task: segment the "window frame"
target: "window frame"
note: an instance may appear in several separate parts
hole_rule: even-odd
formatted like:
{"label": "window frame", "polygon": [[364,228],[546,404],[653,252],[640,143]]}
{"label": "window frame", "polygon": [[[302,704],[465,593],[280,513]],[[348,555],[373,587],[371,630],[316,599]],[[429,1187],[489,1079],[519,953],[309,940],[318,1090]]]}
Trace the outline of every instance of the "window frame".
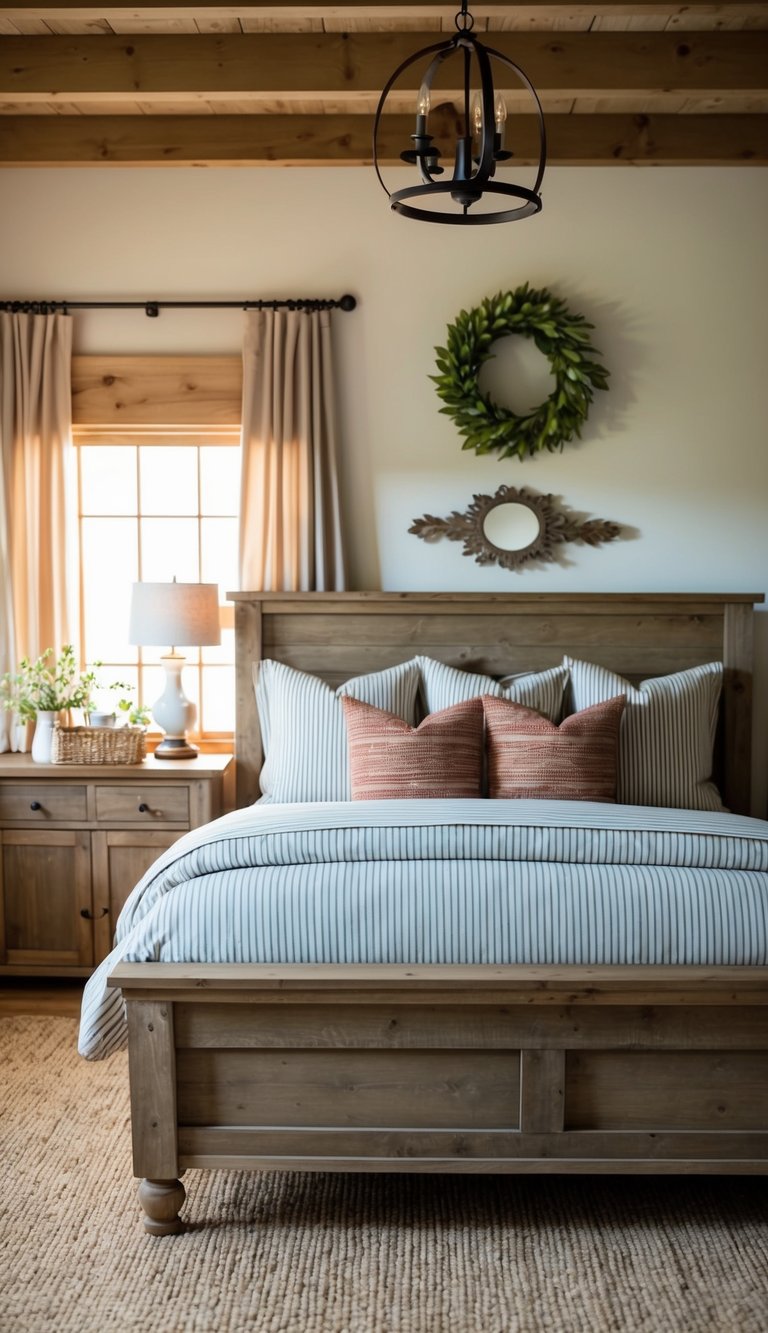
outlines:
{"label": "window frame", "polygon": [[[84,613],[84,578],[83,519],[91,517],[110,518],[114,515],[83,514],[82,461],[81,448],[88,446],[128,446],[136,449],[137,489],[137,505],[135,514],[123,516],[134,520],[136,528],[138,579],[142,578],[140,533],[141,509],[141,462],[140,447],[153,445],[195,447],[197,452],[198,505],[196,514],[182,515],[197,521],[198,560],[201,556],[201,519],[208,517],[200,512],[200,447],[240,445],[240,426],[185,426],[149,427],[121,423],[118,427],[73,425],[73,442],[76,458],[78,571],[80,607],[78,648],[81,665],[86,663],[86,629]],[[201,656],[197,662],[187,661],[184,671],[187,678],[194,672],[197,679],[197,693],[200,703],[195,729],[188,733],[190,739],[205,753],[218,753],[231,751],[235,731],[202,731],[199,725],[200,720],[204,721],[203,694],[203,675],[206,665]],[[123,665],[128,671],[138,671],[138,698],[143,700],[142,679],[144,667],[156,667],[156,662],[145,663],[143,648],[137,647],[137,662],[106,664],[118,674]],[[234,625],[234,604],[219,603],[222,629],[232,629]],[[162,737],[162,731],[149,728],[147,735],[147,748],[151,752]],[[164,514],[154,514],[144,516],[163,520]],[[226,596],[227,589],[220,589],[220,596]]]}

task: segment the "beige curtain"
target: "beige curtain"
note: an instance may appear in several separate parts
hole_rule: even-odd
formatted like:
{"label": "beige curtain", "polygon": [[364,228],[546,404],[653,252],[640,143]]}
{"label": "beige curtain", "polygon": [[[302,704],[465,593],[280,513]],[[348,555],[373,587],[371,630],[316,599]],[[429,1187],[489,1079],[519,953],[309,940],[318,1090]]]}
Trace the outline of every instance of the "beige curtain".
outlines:
{"label": "beige curtain", "polygon": [[[14,669],[21,656],[37,657],[49,647],[59,650],[64,643],[76,641],[78,579],[76,572],[76,522],[74,457],[71,426],[71,368],[72,320],[68,316],[0,312],[0,583],[2,602],[0,621],[0,674]],[[24,732],[14,726],[11,714],[0,711],[0,751],[25,748]]]}
{"label": "beige curtain", "polygon": [[248,312],[243,354],[242,475],[240,525],[240,576],[243,589],[278,591],[336,591],[345,589],[345,565],[340,518],[330,312],[270,311]]}

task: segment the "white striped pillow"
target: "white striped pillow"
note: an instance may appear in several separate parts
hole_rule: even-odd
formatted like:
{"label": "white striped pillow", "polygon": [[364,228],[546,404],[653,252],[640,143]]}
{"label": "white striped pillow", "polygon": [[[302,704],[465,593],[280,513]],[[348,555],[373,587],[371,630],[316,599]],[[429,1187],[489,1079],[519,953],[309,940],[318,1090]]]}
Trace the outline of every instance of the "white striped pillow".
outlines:
{"label": "white striped pillow", "polygon": [[430,714],[469,700],[486,695],[506,699],[537,711],[556,724],[561,718],[564,692],[568,677],[567,667],[562,665],[537,673],[505,677],[498,681],[487,675],[464,671],[421,655],[415,659],[421,672],[423,698],[426,712]]}
{"label": "white striped pillow", "polygon": [[410,724],[414,722],[415,704],[420,671],[415,660],[347,681],[335,691],[319,678],[272,660],[264,660],[253,673],[265,760],[260,777],[262,793],[272,802],[329,801],[351,800],[347,739],[341,696],[347,695],[394,714]]}
{"label": "white striped pillow", "polygon": [[664,677],[647,679],[637,688],[610,670],[565,656],[564,664],[570,672],[572,709],[575,713],[623,693],[627,699],[620,735],[617,799],[619,803],[717,811],[724,809],[719,792],[711,780],[714,742],[723,669],[721,663],[710,663]]}

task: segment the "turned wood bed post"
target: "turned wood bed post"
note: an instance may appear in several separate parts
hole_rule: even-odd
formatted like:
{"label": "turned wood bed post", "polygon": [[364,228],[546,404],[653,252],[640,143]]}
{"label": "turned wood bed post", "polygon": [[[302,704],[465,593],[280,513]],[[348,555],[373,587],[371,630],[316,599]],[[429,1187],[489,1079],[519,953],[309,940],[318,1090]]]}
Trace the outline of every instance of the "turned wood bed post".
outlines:
{"label": "turned wood bed post", "polygon": [[128,1004],[129,1054],[129,1075],[132,1111],[133,1174],[141,1179],[137,1192],[144,1212],[144,1228],[153,1235],[172,1234],[182,1229],[179,1213],[187,1195],[179,1179],[175,1052],[173,1025],[173,1007],[171,1003],[141,1000]]}

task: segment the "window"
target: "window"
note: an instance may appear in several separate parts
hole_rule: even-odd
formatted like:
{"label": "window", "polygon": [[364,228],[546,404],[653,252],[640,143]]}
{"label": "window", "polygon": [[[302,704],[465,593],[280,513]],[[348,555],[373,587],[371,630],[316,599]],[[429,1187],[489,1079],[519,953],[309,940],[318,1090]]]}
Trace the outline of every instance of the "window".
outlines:
{"label": "window", "polygon": [[130,697],[150,707],[162,691],[164,674],[159,657],[171,644],[157,648],[135,648],[128,643],[128,616],[133,581],[217,582],[222,608],[222,646],[182,648],[188,661],[183,676],[185,691],[198,708],[197,735],[203,742],[226,738],[234,729],[234,639],[232,605],[226,602],[226,592],[238,587],[238,501],[240,481],[239,433],[234,430],[150,431],[138,429],[107,433],[76,429],[81,583],[81,658],[89,664],[100,660],[99,679],[125,681],[135,688]]}

